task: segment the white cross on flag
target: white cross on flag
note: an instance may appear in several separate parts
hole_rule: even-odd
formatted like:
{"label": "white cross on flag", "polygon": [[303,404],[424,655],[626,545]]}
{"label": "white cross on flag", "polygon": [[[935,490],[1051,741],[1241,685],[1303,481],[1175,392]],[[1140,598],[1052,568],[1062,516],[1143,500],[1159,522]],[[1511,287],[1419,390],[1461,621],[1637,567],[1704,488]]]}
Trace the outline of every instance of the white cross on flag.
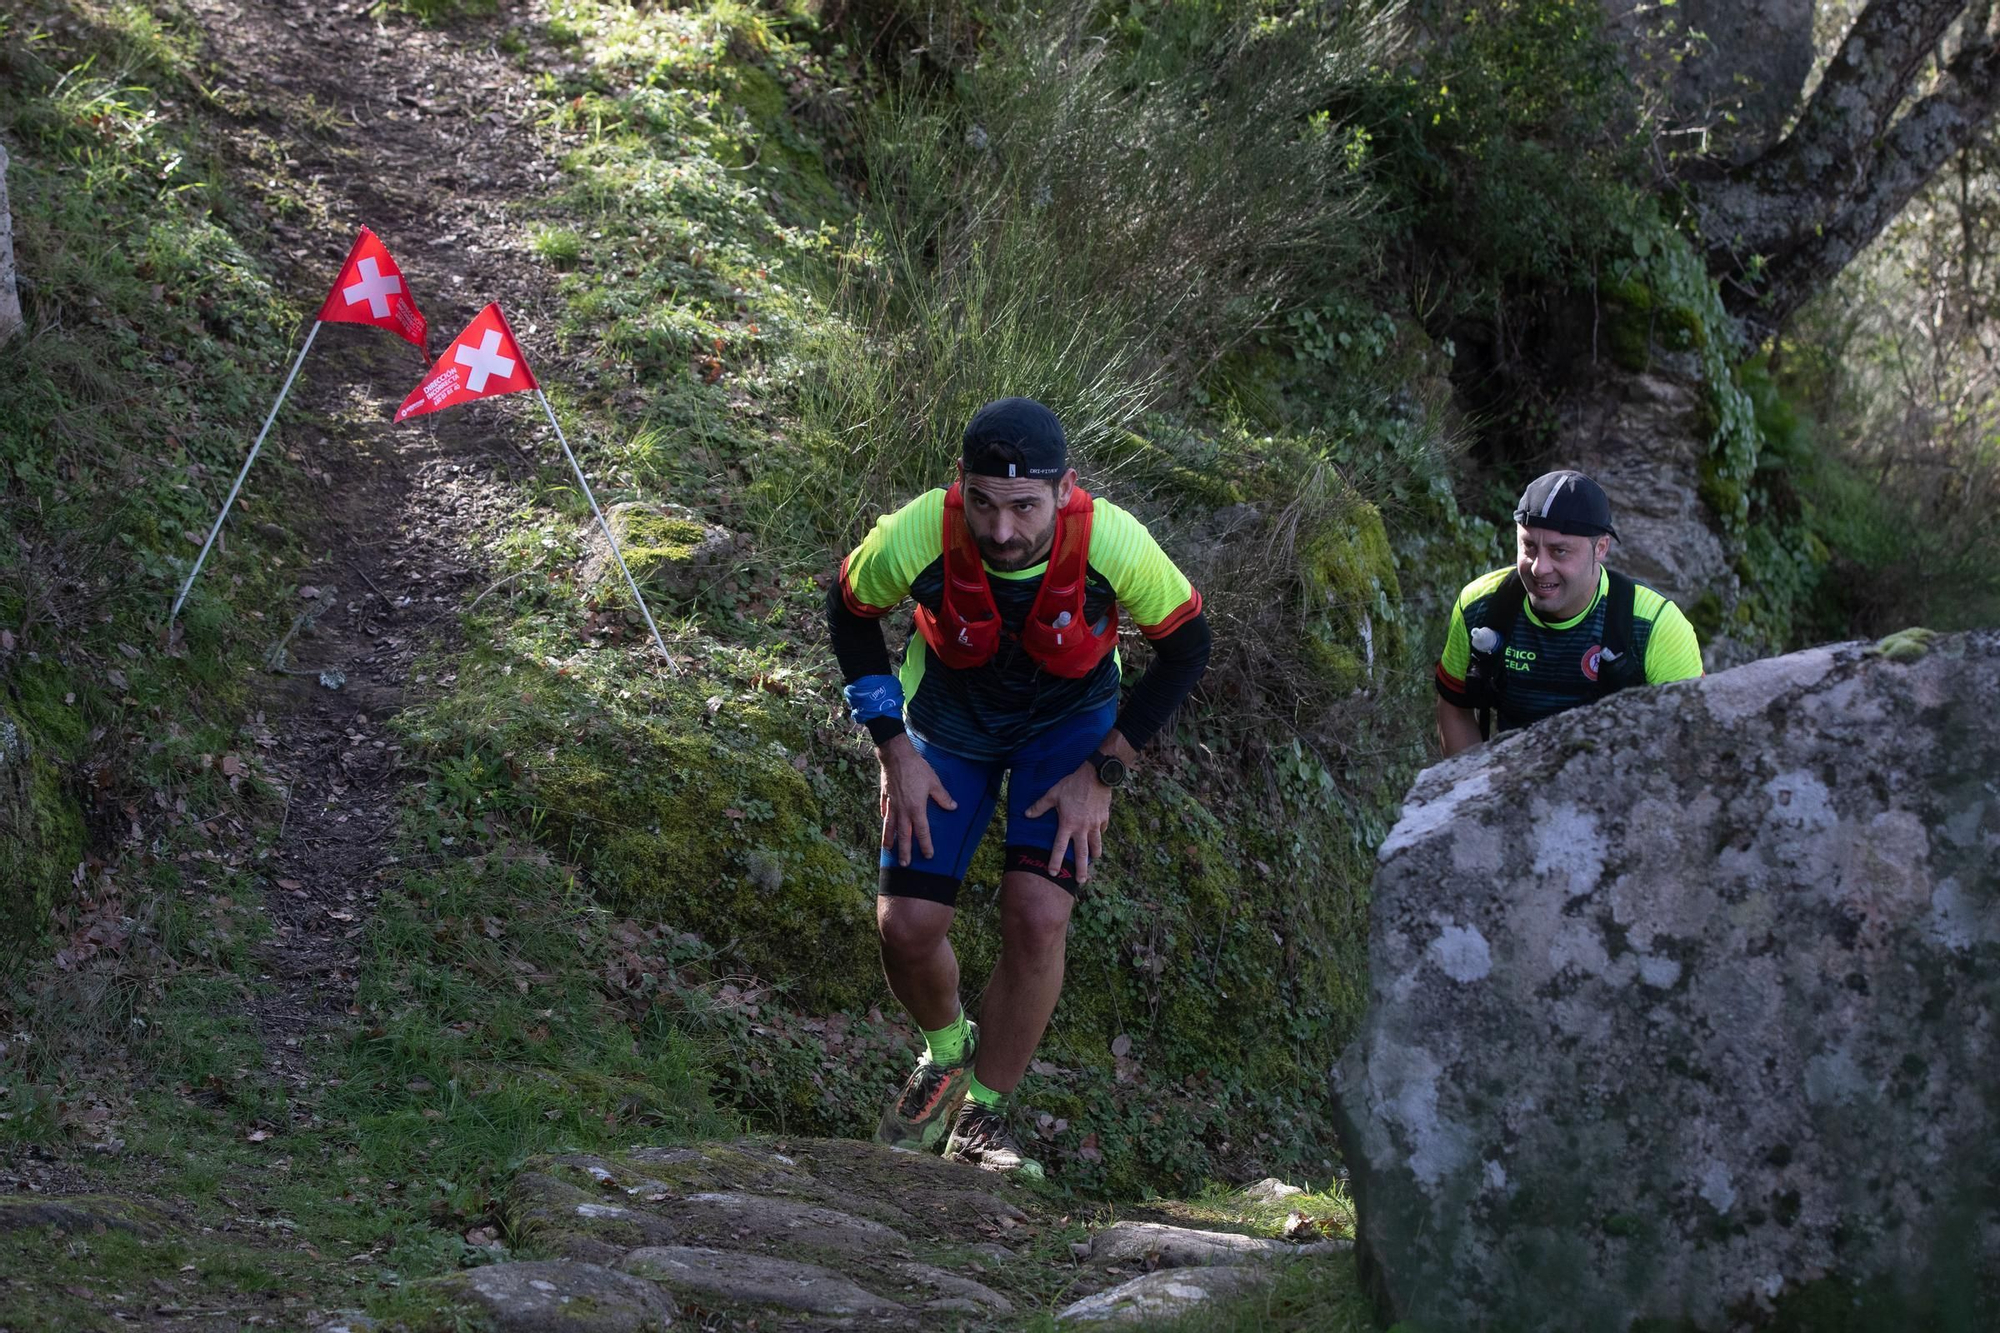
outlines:
{"label": "white cross on flag", "polygon": [[396,421],[486,397],[536,389],[538,385],[497,303],[486,306],[444,352],[418,387],[412,391],[393,416]]}
{"label": "white cross on flag", "polygon": [[382,243],[369,229],[363,226],[317,317],[322,321],[370,324],[393,332],[426,351],[427,322],[413,302],[399,268]]}

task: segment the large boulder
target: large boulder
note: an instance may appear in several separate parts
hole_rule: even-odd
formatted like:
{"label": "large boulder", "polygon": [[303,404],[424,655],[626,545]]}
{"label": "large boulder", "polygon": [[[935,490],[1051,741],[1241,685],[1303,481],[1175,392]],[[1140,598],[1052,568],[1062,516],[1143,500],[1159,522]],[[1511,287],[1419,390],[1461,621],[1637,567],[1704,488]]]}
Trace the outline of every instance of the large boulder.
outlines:
{"label": "large boulder", "polygon": [[1361,1262],[1390,1313],[1424,1328],[1907,1328],[2000,1326],[2000,712],[2000,631],[1927,640],[1919,630],[1875,646],[1825,647],[1579,709],[1425,771],[1381,852],[1372,905],[1371,1002],[1361,1033],[1334,1073],[1338,1122],[1357,1197]]}

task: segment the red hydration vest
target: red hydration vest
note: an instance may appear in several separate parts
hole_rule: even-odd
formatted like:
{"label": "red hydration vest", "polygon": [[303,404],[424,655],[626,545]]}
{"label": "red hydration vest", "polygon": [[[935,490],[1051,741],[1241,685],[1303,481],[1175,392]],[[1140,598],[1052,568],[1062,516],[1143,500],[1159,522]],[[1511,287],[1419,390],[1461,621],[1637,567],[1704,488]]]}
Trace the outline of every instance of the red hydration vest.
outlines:
{"label": "red hydration vest", "polygon": [[[1115,602],[1100,628],[1092,629],[1084,616],[1093,497],[1075,486],[1069,503],[1057,513],[1052,548],[1040,588],[1019,639],[1031,659],[1050,674],[1078,680],[1087,676],[1115,647],[1119,620]],[[965,517],[961,486],[955,482],[947,491],[943,513],[943,594],[937,614],[919,603],[915,612],[916,624],[930,650],[948,667],[960,670],[985,664],[996,654],[1003,631],[997,605],[975,540]]]}

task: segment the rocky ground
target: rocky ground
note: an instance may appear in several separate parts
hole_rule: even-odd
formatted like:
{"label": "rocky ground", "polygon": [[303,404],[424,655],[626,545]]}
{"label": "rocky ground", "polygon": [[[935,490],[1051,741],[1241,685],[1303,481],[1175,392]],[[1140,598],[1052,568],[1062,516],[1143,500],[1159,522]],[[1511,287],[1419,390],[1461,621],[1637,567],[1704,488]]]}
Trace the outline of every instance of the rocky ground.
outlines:
{"label": "rocky ground", "polygon": [[[916,1332],[948,1323],[991,1327],[1028,1312],[1006,1293],[1042,1285],[1022,1268],[1051,1262],[1032,1242],[1063,1223],[1046,1197],[968,1166],[845,1140],[747,1141],[634,1151],[611,1158],[567,1153],[524,1163],[506,1203],[512,1234],[559,1258],[494,1264],[434,1281],[411,1295],[426,1320],[477,1311],[507,1333],[638,1333],[690,1315],[706,1328],[717,1324],[793,1330],[860,1327]],[[1344,1240],[1297,1244],[1226,1232],[1127,1220],[1095,1231],[1052,1265],[1066,1275],[1069,1296],[1056,1317],[1061,1322],[1131,1324],[1177,1315],[1212,1298],[1245,1294],[1272,1285],[1279,1261],[1346,1248]],[[1236,1200],[1250,1210],[1282,1199],[1290,1187],[1266,1180]],[[327,1322],[324,1333],[377,1327],[370,1319],[346,1315]]]}

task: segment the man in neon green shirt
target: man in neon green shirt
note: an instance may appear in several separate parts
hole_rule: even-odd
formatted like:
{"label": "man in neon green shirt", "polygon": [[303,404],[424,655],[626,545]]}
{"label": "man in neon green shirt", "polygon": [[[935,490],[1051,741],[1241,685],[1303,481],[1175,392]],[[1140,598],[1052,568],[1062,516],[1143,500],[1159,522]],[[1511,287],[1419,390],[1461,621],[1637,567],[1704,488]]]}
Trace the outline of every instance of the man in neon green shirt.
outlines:
{"label": "man in neon green shirt", "polygon": [[[915,1150],[945,1142],[945,1155],[992,1170],[1040,1175],[1009,1126],[1004,1104],[1025,1073],[1059,996],[1073,898],[1100,856],[1114,790],[1141,773],[1141,751],[1200,680],[1211,644],[1200,596],[1135,515],[1077,486],[1062,425],[1046,405],[1009,397],[983,406],[966,428],[958,480],[887,513],[842,564],[827,604],[829,632],[853,714],[878,745],[883,821],[877,915],[886,980],[924,1034],[925,1052],[882,1116],[880,1141]],[[977,1027],[960,1006],[958,961],[948,939],[958,892],[982,836],[1000,809],[1005,809],[999,960],[986,983]],[[1150,641],[1153,661],[1126,691],[1117,648],[1122,616]],[[909,600],[915,621],[900,671],[892,675],[881,620]]]}
{"label": "man in neon green shirt", "polygon": [[1603,567],[1615,535],[1608,498],[1595,482],[1580,472],[1561,469],[1531,482],[1515,511],[1517,556],[1514,566],[1493,571],[1465,586],[1453,607],[1444,649],[1436,668],[1437,723],[1447,756],[1481,743],[1495,718],[1502,731],[1526,725],[1632,685],[1658,684],[1701,676],[1702,661],[1694,630],[1678,607],[1653,589]]}

